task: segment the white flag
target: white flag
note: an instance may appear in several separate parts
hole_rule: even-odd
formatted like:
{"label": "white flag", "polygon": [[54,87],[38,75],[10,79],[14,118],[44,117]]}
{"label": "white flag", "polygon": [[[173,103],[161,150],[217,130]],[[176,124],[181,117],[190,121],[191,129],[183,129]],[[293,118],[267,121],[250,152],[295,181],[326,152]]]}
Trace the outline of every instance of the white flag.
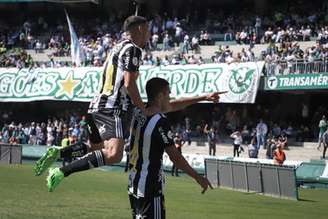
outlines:
{"label": "white flag", "polygon": [[82,62],[85,60],[84,53],[81,48],[79,40],[71,22],[67,13],[65,9],[65,12],[69,28],[70,33],[71,45],[71,53],[72,63],[75,63],[77,67],[78,66],[81,66]]}

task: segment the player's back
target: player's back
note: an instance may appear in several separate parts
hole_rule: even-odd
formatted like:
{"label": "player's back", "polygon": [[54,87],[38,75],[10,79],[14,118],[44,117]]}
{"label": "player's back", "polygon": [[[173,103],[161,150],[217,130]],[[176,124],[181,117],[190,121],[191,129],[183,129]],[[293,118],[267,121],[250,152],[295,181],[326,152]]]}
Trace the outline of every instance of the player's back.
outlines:
{"label": "player's back", "polygon": [[162,158],[165,147],[174,145],[172,137],[173,133],[169,129],[166,117],[162,114],[158,113],[147,118],[140,112],[137,116],[135,112],[132,124],[132,130],[130,142],[130,155],[129,168],[130,172],[129,179],[129,192],[137,196],[144,197],[148,195],[162,192],[163,176],[164,178],[162,167]]}
{"label": "player's back", "polygon": [[127,72],[133,73],[138,71],[141,58],[141,49],[134,44],[131,40],[124,40],[119,43],[115,45],[111,52],[108,56],[104,65],[103,72],[100,79],[100,90],[99,94],[94,97],[90,104],[89,112],[102,111],[110,109],[121,110],[127,111],[132,106],[132,102],[130,98],[124,85],[124,73]]}

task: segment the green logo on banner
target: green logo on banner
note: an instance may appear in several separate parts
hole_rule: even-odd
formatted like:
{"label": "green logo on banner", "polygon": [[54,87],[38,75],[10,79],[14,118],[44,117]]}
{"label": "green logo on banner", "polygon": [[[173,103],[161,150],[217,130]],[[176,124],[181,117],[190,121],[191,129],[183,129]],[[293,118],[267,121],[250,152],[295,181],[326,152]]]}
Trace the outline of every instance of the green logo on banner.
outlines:
{"label": "green logo on banner", "polygon": [[255,70],[254,69],[250,69],[247,67],[243,67],[235,70],[231,70],[231,74],[232,73],[229,80],[229,87],[232,92],[238,94],[245,92],[251,86],[252,78],[253,74]]}

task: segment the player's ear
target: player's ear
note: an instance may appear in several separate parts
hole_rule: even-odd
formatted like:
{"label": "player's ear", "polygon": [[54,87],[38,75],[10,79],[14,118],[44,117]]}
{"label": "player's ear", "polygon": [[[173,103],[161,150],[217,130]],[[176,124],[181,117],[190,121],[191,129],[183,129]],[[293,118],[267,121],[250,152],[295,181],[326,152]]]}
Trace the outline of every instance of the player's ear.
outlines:
{"label": "player's ear", "polygon": [[159,92],[156,98],[157,99],[161,99],[163,96],[163,92]]}
{"label": "player's ear", "polygon": [[160,92],[158,96],[158,98],[162,99],[163,98],[165,97],[165,90],[164,90]]}

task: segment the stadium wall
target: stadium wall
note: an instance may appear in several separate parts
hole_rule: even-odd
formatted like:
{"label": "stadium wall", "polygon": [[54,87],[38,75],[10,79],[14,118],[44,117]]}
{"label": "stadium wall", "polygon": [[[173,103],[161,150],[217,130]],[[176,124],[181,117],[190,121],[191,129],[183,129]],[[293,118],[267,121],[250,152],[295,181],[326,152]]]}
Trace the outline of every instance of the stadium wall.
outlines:
{"label": "stadium wall", "polygon": [[270,196],[298,200],[298,190],[296,182],[295,167],[271,165],[269,164],[254,163],[240,162],[228,160],[210,159],[205,159],[205,174],[213,186],[233,189],[236,190],[248,192],[254,192]]}

